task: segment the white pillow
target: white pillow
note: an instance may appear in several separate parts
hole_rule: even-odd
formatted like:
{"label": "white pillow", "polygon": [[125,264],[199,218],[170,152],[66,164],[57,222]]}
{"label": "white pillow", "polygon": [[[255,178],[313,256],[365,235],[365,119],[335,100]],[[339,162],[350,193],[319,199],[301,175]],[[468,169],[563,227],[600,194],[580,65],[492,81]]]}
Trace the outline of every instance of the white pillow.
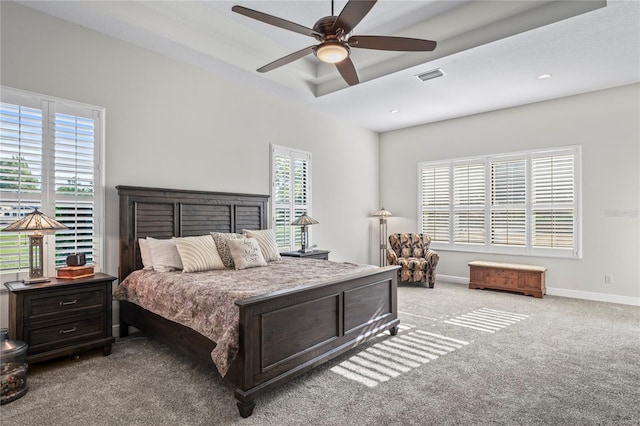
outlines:
{"label": "white pillow", "polygon": [[149,248],[147,240],[140,237],[138,240],[141,258],[143,265],[143,270],[153,270],[153,265]]}
{"label": "white pillow", "polygon": [[198,272],[225,268],[219,254],[214,240],[211,235],[206,235],[202,236],[173,238],[180,256],[183,267],[183,272]]}
{"label": "white pillow", "polygon": [[242,230],[247,238],[255,238],[258,242],[261,251],[264,258],[267,262],[281,260],[281,258],[276,241],[274,229],[267,229],[263,230]]}
{"label": "white pillow", "polygon": [[167,272],[182,269],[182,264],[180,256],[175,243],[172,239],[156,239],[151,237],[147,237],[147,242],[149,249],[154,270],[160,272]]}
{"label": "white pillow", "polygon": [[234,267],[234,263],[228,245],[228,241],[231,239],[239,239],[244,237],[239,234],[234,233],[230,233],[210,232],[214,240],[220,256],[225,267],[233,269]]}
{"label": "white pillow", "polygon": [[232,239],[228,241],[229,249],[235,265],[235,269],[238,270],[261,266],[268,266],[261,252],[258,242],[255,238],[243,238],[241,239]]}

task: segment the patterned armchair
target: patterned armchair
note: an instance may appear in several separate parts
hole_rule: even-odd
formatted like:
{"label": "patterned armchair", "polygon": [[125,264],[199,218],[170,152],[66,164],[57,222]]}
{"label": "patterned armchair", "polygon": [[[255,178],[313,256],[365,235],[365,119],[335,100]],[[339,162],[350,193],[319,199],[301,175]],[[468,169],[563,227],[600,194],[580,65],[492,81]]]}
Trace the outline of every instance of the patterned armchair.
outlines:
{"label": "patterned armchair", "polygon": [[399,281],[408,282],[417,282],[428,283],[430,288],[433,288],[435,283],[435,272],[439,257],[438,253],[429,249],[431,238],[425,234],[401,233],[396,233],[389,236],[390,248],[387,249],[387,259],[389,265],[398,265],[402,267],[398,270]]}

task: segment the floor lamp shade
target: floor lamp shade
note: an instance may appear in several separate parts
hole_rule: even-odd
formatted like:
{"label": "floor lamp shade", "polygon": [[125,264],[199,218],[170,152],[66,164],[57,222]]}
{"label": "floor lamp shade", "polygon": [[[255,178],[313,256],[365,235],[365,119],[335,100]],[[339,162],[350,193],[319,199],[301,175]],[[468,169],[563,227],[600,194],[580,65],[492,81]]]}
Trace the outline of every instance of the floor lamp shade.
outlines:
{"label": "floor lamp shade", "polygon": [[43,232],[52,232],[57,230],[68,229],[65,225],[45,215],[36,208],[33,212],[26,216],[11,224],[2,230],[4,232],[14,232],[35,231],[29,238],[29,280],[26,282],[45,282],[49,280],[44,277],[43,242]]}
{"label": "floor lamp shade", "polygon": [[380,222],[379,234],[380,242],[380,266],[386,266],[387,262],[386,260],[387,240],[387,217],[393,215],[383,207],[372,215],[379,218]]}
{"label": "floor lamp shade", "polygon": [[301,233],[301,249],[299,250],[301,253],[305,253],[309,250],[308,235],[308,231],[307,226],[320,223],[309,216],[305,212],[293,222],[290,224],[293,226],[302,226]]}

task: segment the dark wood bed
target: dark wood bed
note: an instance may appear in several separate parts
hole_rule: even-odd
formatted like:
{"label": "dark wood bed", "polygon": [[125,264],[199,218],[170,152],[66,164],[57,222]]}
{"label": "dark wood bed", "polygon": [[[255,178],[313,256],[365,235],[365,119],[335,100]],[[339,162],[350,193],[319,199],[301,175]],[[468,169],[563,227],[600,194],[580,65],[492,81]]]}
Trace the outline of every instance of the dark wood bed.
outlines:
{"label": "dark wood bed", "polygon": [[[255,397],[339,355],[363,342],[367,338],[388,329],[392,335],[397,334],[397,267],[387,267],[334,280],[235,301],[240,313],[239,351],[226,378],[234,384],[238,408],[242,417],[251,416],[255,405]],[[242,229],[263,229],[267,227],[268,196],[122,186],[117,186],[120,202],[120,256],[119,281],[124,280],[132,271],[143,268],[137,240],[146,237],[165,238],[204,235],[210,232],[242,232]],[[120,301],[120,337],[126,337],[131,326],[181,352],[210,362],[215,342],[189,328],[163,318],[130,302]]]}

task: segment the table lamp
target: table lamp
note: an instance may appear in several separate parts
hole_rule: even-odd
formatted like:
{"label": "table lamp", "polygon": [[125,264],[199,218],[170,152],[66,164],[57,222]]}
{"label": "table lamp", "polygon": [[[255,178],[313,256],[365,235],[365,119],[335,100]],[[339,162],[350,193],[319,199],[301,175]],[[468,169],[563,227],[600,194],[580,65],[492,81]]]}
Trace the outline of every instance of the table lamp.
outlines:
{"label": "table lamp", "polygon": [[307,226],[320,223],[309,216],[305,212],[293,222],[292,221],[291,225],[296,226],[302,226],[301,235],[301,248],[298,252],[304,253],[312,251],[308,249],[308,233]]}
{"label": "table lamp", "polygon": [[41,233],[58,230],[68,229],[65,225],[45,215],[36,208],[33,212],[26,216],[11,224],[2,230],[4,232],[13,232],[34,231],[33,235],[29,235],[29,279],[24,281],[26,283],[34,283],[49,282],[48,278],[44,277],[43,242],[44,235]]}

